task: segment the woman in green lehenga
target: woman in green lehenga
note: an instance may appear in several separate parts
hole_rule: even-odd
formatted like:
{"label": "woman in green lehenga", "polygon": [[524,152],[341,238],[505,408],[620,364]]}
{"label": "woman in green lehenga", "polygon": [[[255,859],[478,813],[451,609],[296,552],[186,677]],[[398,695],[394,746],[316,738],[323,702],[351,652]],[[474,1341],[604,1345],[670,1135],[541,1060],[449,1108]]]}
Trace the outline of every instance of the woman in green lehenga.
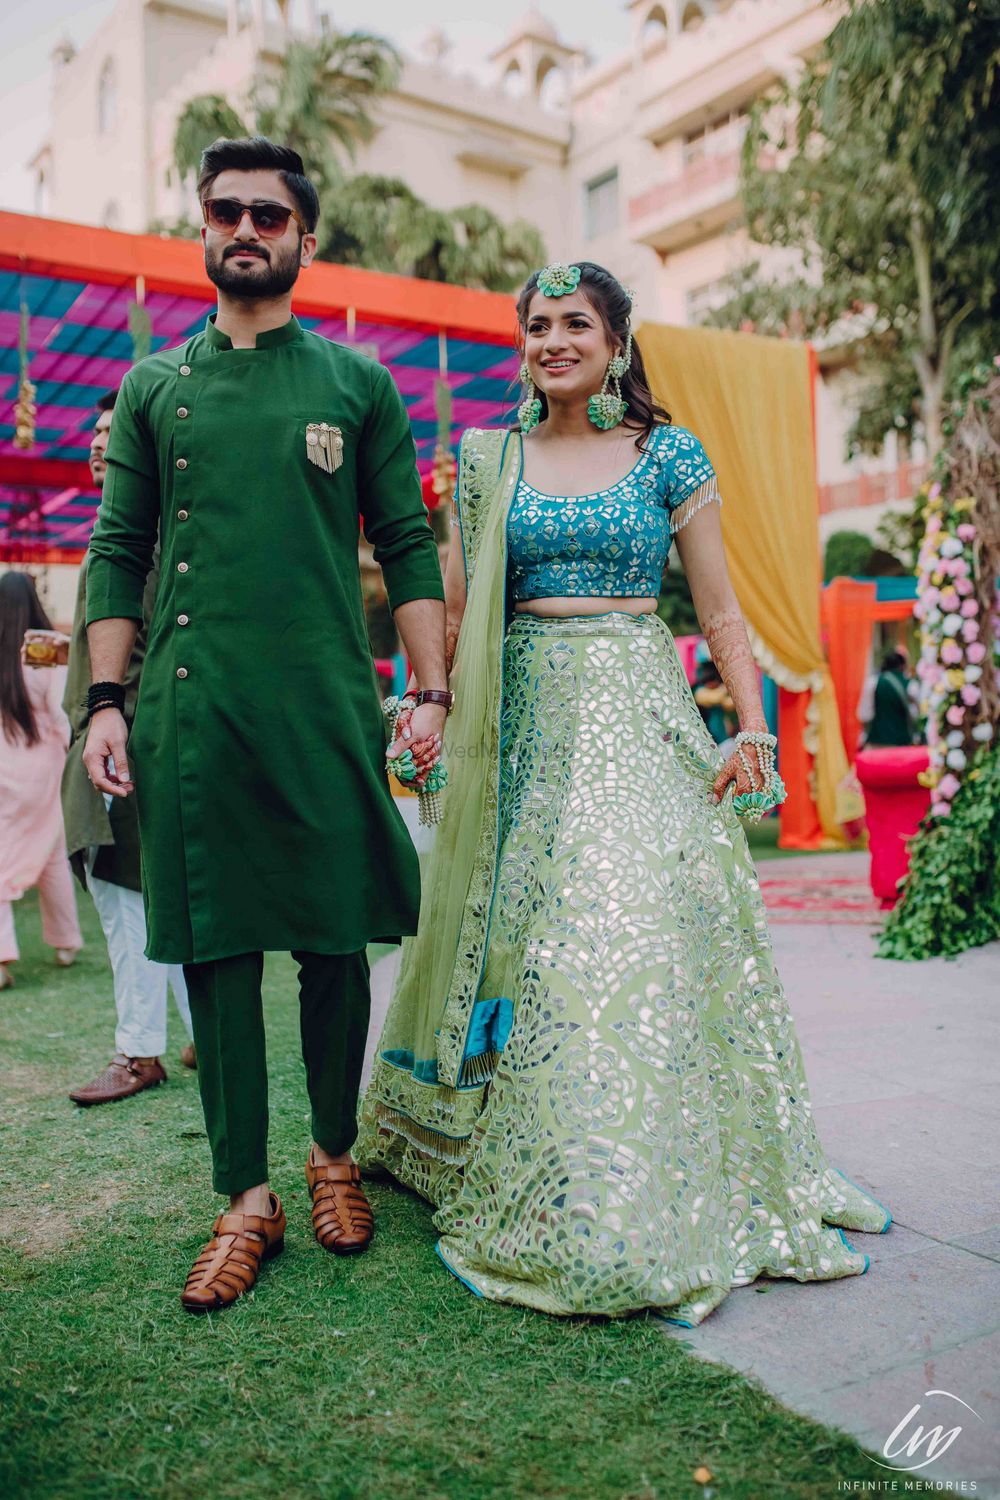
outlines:
{"label": "woman in green lehenga", "polygon": [[[425,875],[418,935],[408,940],[362,1113],[357,1155],[367,1171],[385,1170],[435,1204],[441,1260],[477,1294],[560,1314],[622,1314],[649,1307],[687,1326],[701,1322],[730,1290],[763,1275],[816,1281],[864,1273],[869,1263],[838,1227],[879,1233],[890,1225],[887,1210],[828,1164],[816,1133],[797,1035],[774,965],[758,880],[737,813],[771,804],[781,796],[747,636],[725,565],[715,473],[699,440],[654,404],[631,328],[632,296],[604,269],[586,262],[548,267],[531,277],[518,300],[527,391],[517,432],[469,430],[462,439],[456,500],[461,547],[452,546],[445,578],[455,707],[444,742],[450,784]],[[695,705],[668,629],[655,614],[661,571],[674,535],[708,647],[736,706],[742,734],[724,765]]]}

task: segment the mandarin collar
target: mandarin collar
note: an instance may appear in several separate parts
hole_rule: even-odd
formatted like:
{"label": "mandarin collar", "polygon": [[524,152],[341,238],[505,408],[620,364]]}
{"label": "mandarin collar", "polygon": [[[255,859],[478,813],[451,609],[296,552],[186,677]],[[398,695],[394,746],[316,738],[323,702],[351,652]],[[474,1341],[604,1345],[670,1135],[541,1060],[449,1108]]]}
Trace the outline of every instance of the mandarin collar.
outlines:
{"label": "mandarin collar", "polygon": [[[303,335],[303,329],[294,314],[285,325],[258,334],[256,338],[255,350],[274,348],[299,340]],[[230,337],[216,328],[216,313],[211,313],[206,323],[205,332],[209,347],[219,351],[233,351],[233,345]],[[256,352],[254,351],[236,351],[240,352]]]}

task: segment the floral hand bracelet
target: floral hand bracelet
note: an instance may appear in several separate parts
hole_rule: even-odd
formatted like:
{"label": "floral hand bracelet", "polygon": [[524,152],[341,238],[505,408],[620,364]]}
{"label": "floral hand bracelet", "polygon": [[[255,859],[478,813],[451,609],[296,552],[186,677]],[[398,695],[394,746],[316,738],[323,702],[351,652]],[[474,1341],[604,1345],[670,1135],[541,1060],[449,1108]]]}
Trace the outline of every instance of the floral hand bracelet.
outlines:
{"label": "floral hand bracelet", "polygon": [[761,789],[733,795],[732,804],[734,812],[751,823],[757,823],[766,812],[783,803],[787,795],[787,790],[777,770],[775,755],[777,741],[775,736],[765,733],[742,731],[736,735],[735,753],[752,787],[754,780],[754,772],[743,747],[748,744],[756,748],[758,761],[763,783]]}

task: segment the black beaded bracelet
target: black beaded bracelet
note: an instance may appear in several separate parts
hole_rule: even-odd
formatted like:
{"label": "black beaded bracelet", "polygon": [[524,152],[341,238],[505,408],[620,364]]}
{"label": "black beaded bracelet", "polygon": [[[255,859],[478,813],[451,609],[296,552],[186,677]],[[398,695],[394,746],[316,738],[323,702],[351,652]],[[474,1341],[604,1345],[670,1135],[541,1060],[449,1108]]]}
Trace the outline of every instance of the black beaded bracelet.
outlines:
{"label": "black beaded bracelet", "polygon": [[125,689],[122,684],[111,682],[93,683],[88,690],[87,701],[87,717],[88,721],[98,712],[104,709],[113,708],[123,713],[125,702]]}

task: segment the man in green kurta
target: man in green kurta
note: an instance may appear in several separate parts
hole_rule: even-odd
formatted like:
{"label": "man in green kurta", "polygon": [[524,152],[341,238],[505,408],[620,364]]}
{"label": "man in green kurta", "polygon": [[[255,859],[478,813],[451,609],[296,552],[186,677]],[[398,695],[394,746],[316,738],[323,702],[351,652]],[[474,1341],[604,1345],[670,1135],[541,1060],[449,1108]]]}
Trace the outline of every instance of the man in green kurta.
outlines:
{"label": "man in green kurta", "polygon": [[[207,272],[218,288],[218,308],[203,332],[138,364],[125,378],[117,402],[101,508],[89,551],[88,626],[94,677],[86,766],[96,786],[120,797],[137,792],[150,958],[185,963],[215,1187],[231,1199],[188,1279],[182,1300],[192,1312],[220,1307],[252,1286],[262,1258],[280,1248],[286,1220],[266,1180],[267,1084],[260,992],[263,952],[290,949],[299,965],[302,1035],[314,1139],[307,1167],[317,1239],[338,1254],[365,1249],[374,1225],[350,1151],[370,1005],[365,945],[415,932],[419,903],[418,861],[385,779],[382,717],[364,617],[357,550],[360,514],[420,688],[440,696],[446,689],[443,588],[434,538],[424,511],[408,417],[393,380],[377,362],[304,330],[291,313],[292,286],[315,252],[318,200],[295,152],[259,139],[217,142],[204,153],[199,184]],[[126,749],[119,693],[159,527],[161,571],[134,727]],[[418,705],[409,728],[425,769],[438,753],[446,708],[432,701]]]}

